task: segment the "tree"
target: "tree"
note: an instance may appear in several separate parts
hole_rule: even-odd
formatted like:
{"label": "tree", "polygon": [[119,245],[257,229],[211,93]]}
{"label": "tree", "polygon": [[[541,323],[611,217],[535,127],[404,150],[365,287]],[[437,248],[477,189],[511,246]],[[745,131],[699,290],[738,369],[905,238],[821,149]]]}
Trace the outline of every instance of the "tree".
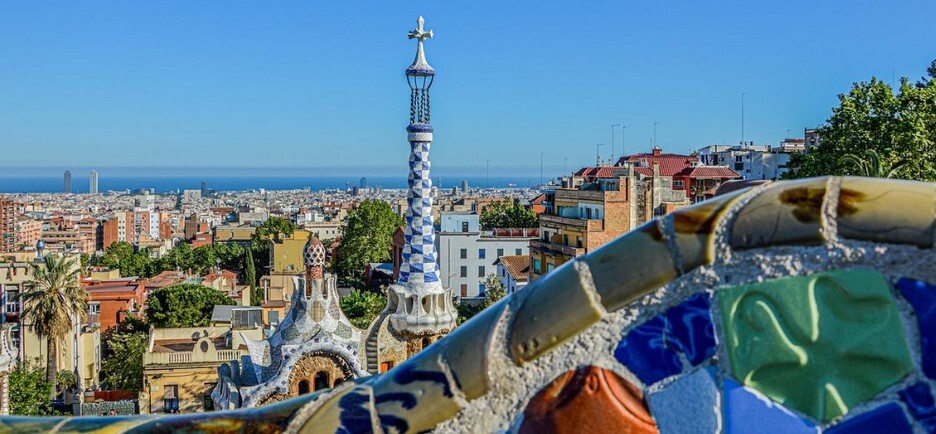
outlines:
{"label": "tree", "polygon": [[148,342],[148,334],[144,331],[134,331],[125,333],[111,333],[105,341],[107,356],[102,360],[101,369],[104,378],[103,385],[112,390],[125,390],[137,392],[142,389],[143,381],[143,358]]}
{"label": "tree", "polygon": [[[887,175],[890,171],[893,177],[936,182],[936,80],[931,79],[912,84],[906,77],[902,78],[897,92],[888,84],[873,77],[870,82],[855,83],[847,94],[839,94],[839,106],[833,108],[831,117],[817,130],[822,142],[805,154],[792,156],[786,178],[796,178],[829,175]],[[868,152],[874,152],[873,162]]]}
{"label": "tree", "polygon": [[46,370],[47,380],[52,386],[56,384],[58,344],[73,328],[72,318],[77,317],[82,321],[86,320],[87,310],[84,292],[79,285],[79,265],[75,259],[57,255],[47,255],[43,263],[32,263],[33,278],[25,283],[26,289],[21,295],[24,305],[22,316],[25,323],[33,325],[33,329],[39,338],[45,338],[47,342],[47,365]]}
{"label": "tree", "polygon": [[254,243],[256,242],[269,239],[270,237],[277,238],[281,236],[291,236],[296,228],[295,224],[285,218],[275,216],[271,216],[260,226],[256,230],[253,236]]}
{"label": "tree", "polygon": [[227,295],[215,289],[196,284],[183,283],[159,289],[153,292],[148,299],[148,306],[146,311],[147,321],[156,327],[164,328],[169,327],[201,327],[209,325],[212,311],[215,305],[234,305],[233,300]]}
{"label": "tree", "polygon": [[11,415],[36,416],[49,416],[58,414],[50,406],[49,397],[52,391],[52,384],[48,382],[40,365],[41,361],[33,365],[29,363],[24,364],[18,363],[14,369],[9,375],[9,389],[10,411]]}
{"label": "tree", "polygon": [[131,244],[122,241],[118,241],[110,245],[105,251],[104,255],[94,260],[94,265],[106,267],[120,270],[122,276],[131,276],[150,277],[155,274],[147,249],[136,252]]}
{"label": "tree", "polygon": [[352,290],[350,294],[340,299],[341,307],[347,318],[357,327],[365,330],[375,318],[383,311],[386,306],[387,301],[386,297],[373,291],[361,290]]}
{"label": "tree", "polygon": [[457,303],[457,307],[458,314],[457,323],[461,324],[480,312],[498,302],[506,296],[506,289],[495,274],[491,274],[485,278],[485,287],[484,298],[478,303],[470,303],[463,301]]}
{"label": "tree", "polygon": [[262,288],[258,288],[257,285],[256,269],[251,248],[246,249],[246,257],[245,262],[246,264],[245,277],[250,289],[251,305],[256,306],[261,306],[263,302],[263,292]]}
{"label": "tree", "polygon": [[538,227],[538,220],[535,214],[531,209],[521,205],[517,199],[511,200],[494,202],[483,210],[480,219],[481,226],[486,229],[503,228],[533,228]]}
{"label": "tree", "polygon": [[339,249],[339,257],[335,267],[341,277],[351,277],[363,270],[368,263],[377,262],[384,262],[390,260],[393,233],[403,224],[403,219],[393,212],[387,203],[375,200],[366,200],[350,213]]}

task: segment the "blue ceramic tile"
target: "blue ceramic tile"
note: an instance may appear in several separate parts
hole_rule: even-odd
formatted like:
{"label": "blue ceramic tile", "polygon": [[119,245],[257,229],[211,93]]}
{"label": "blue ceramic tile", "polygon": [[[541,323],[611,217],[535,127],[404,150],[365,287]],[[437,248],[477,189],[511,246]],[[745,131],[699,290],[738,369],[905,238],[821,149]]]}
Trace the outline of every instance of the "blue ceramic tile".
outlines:
{"label": "blue ceramic tile", "polygon": [[904,297],[913,307],[916,313],[921,342],[922,362],[923,371],[929,378],[936,379],[936,286],[918,280],[903,278],[897,282],[897,286]]}
{"label": "blue ceramic tile", "polygon": [[658,391],[649,393],[647,400],[651,413],[662,433],[683,434],[705,434],[718,432],[719,426],[720,391],[710,367],[709,369],[702,369],[682,377]]}
{"label": "blue ceramic tile", "polygon": [[714,331],[710,314],[710,300],[708,294],[703,293],[694,295],[682,303],[632,329],[619,344],[615,351],[615,357],[639,377],[645,384],[649,385],[669,376],[683,372],[683,363],[680,358],[681,353],[691,365],[695,366],[715,355],[715,344]]}
{"label": "blue ceramic tile", "polygon": [[860,415],[846,420],[823,431],[829,434],[878,434],[882,433],[895,434],[911,434],[913,431],[902,409],[897,404],[889,403]]}
{"label": "blue ceramic tile", "polygon": [[899,395],[909,410],[911,414],[928,433],[936,433],[936,404],[928,384],[920,382],[900,392]]}
{"label": "blue ceramic tile", "polygon": [[810,422],[796,415],[774,402],[752,390],[726,378],[724,382],[723,408],[724,420],[724,434],[759,433],[794,434],[814,434],[819,432],[817,427]]}

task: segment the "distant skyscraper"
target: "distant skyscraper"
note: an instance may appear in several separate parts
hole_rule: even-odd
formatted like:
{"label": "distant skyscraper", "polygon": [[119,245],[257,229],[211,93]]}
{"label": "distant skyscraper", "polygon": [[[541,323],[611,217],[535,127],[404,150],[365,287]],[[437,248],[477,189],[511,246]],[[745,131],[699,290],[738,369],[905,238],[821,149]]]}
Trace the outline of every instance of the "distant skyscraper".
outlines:
{"label": "distant skyscraper", "polygon": [[66,195],[72,193],[72,178],[70,170],[66,170],[64,173],[64,178],[63,191]]}
{"label": "distant skyscraper", "polygon": [[201,189],[200,187],[202,197],[207,197],[208,194],[207,183],[206,181],[201,181]]}
{"label": "distant skyscraper", "polygon": [[360,180],[359,187],[362,189],[366,189],[367,187],[367,179],[366,177],[362,177]]}
{"label": "distant skyscraper", "polygon": [[89,178],[89,194],[98,194],[98,174],[95,170],[91,170]]}
{"label": "distant skyscraper", "polygon": [[462,191],[463,193],[467,193],[469,188],[469,185],[467,180],[465,179],[463,179],[462,184]]}

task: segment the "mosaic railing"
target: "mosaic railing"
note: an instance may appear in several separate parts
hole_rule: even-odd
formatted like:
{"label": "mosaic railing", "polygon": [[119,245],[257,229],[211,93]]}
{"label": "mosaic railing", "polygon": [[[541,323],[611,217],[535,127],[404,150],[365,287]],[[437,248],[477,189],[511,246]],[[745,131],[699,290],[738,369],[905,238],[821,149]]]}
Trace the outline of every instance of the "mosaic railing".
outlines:
{"label": "mosaic railing", "polygon": [[761,186],[699,203],[642,226],[590,254],[570,262],[501,301],[390,372],[318,393],[250,410],[165,417],[38,419],[8,417],[0,420],[1,430],[23,432],[56,429],[60,432],[103,430],[134,432],[422,432],[681,432],[892,433],[933,432],[936,427],[936,407],[932,393],[936,376],[936,188],[934,184],[859,178],[820,178]]}

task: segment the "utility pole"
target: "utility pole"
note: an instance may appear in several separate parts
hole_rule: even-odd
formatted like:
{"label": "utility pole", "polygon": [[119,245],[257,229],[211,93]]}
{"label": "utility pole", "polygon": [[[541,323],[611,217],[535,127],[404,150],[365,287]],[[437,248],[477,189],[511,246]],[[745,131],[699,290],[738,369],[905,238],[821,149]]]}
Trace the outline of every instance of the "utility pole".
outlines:
{"label": "utility pole", "polygon": [[610,160],[613,165],[614,159],[615,137],[614,132],[614,128],[618,126],[621,126],[621,124],[612,124],[611,127],[611,153]]}
{"label": "utility pole", "polygon": [[597,144],[596,145],[596,167],[599,166],[600,166],[600,147],[605,145],[606,144],[599,143]]}
{"label": "utility pole", "polygon": [[653,125],[653,147],[655,148],[657,145],[657,124],[658,126],[659,122],[654,122]]}
{"label": "utility pole", "polygon": [[742,92],[741,97],[741,144],[743,145],[745,141],[745,99],[746,93]]}

